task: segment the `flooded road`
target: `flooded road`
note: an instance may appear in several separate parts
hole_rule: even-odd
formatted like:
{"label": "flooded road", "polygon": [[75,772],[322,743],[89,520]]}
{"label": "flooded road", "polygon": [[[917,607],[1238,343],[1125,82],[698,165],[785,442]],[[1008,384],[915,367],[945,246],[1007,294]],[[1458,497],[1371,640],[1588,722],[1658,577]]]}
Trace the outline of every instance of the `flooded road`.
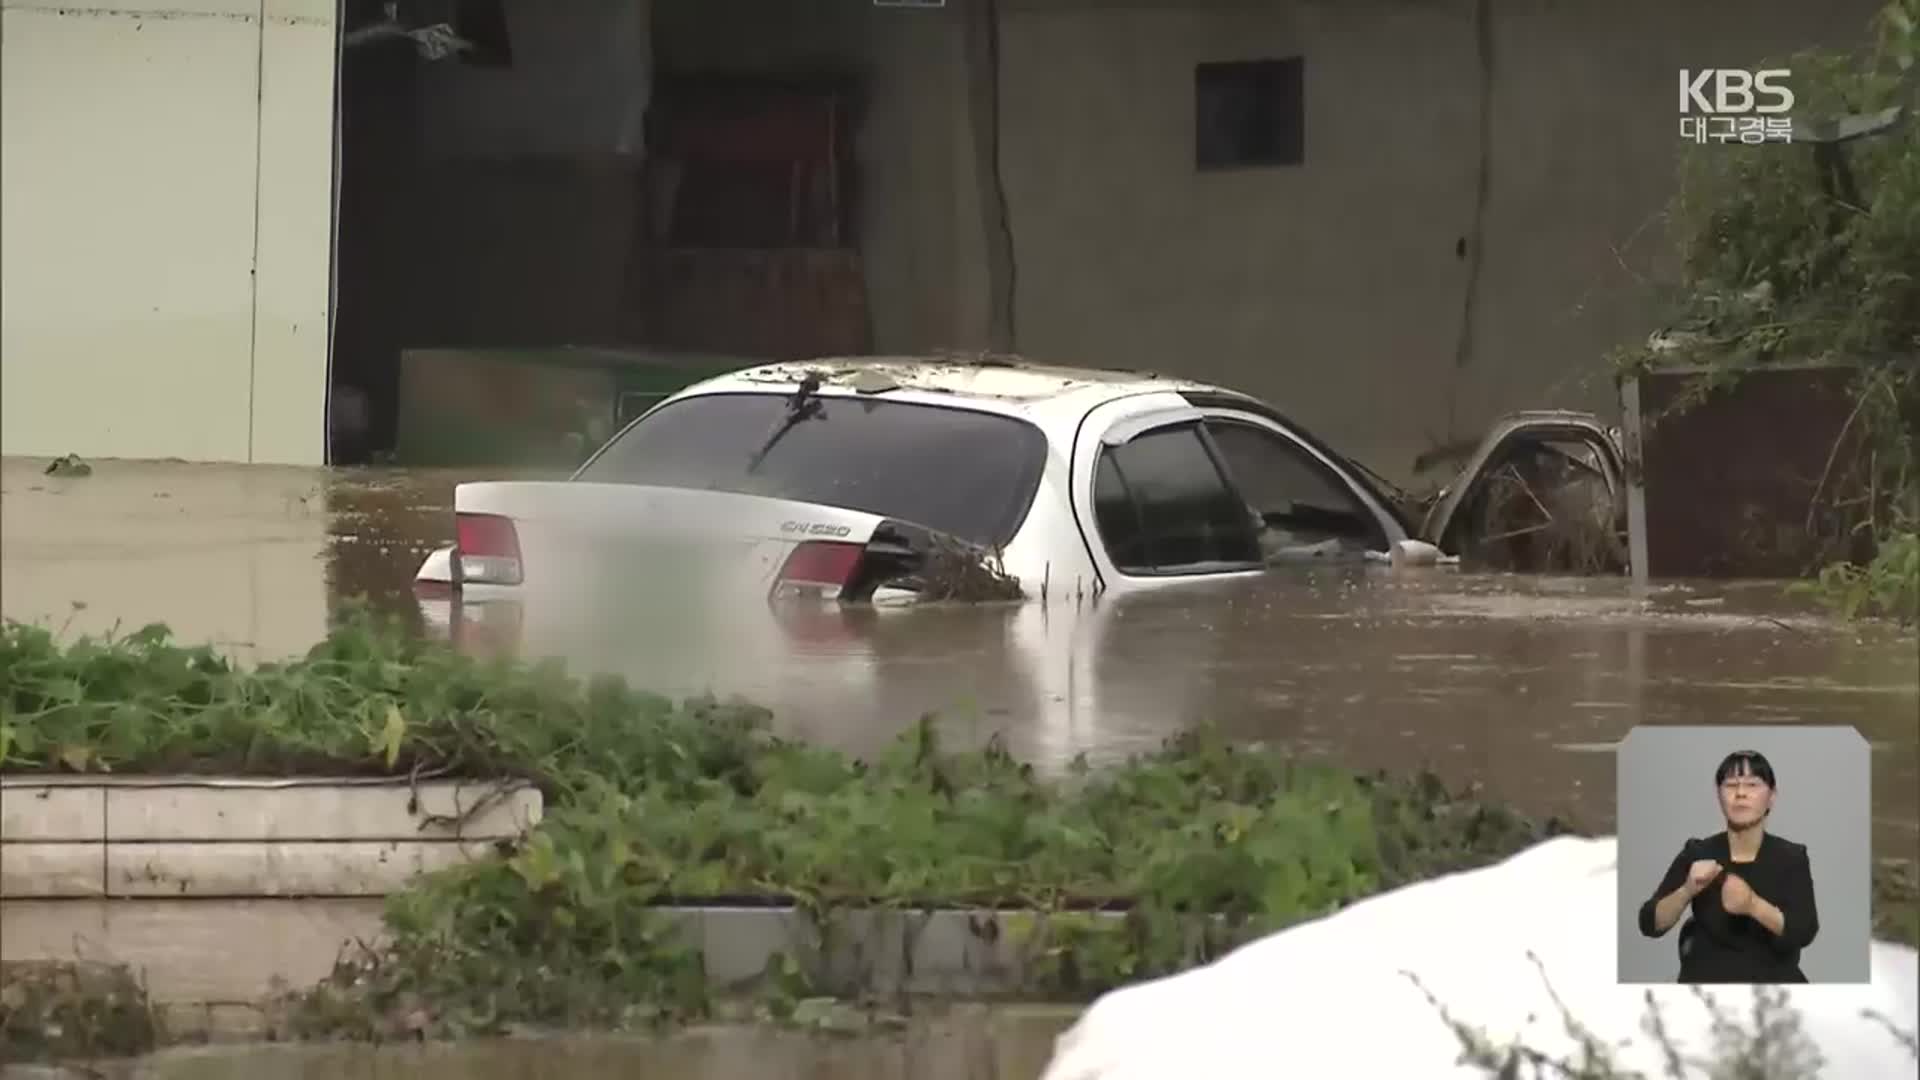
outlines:
{"label": "flooded road", "polygon": [[298,655],[325,633],[328,612],[342,597],[364,592],[375,604],[418,623],[408,584],[421,556],[451,535],[450,501],[455,483],[476,477],[453,472],[346,471],[165,462],[97,462],[90,477],[44,476],[45,461],[4,458],[0,473],[0,614],[19,620],[43,620],[81,634],[166,621],[185,641],[212,642],[248,661]]}
{"label": "flooded road", "polygon": [[[644,623],[578,638],[526,627],[514,610],[463,610],[464,639],[511,643],[528,634],[582,669],[615,671],[665,693],[738,692],[774,707],[784,730],[864,753],[928,712],[937,712],[954,741],[981,742],[998,733],[1014,753],[1054,768],[1083,753],[1098,761],[1149,748],[1184,726],[1210,721],[1237,738],[1272,742],[1366,767],[1432,766],[1452,782],[1476,781],[1531,810],[1609,827],[1613,800],[1612,744],[1635,724],[1835,723],[1853,725],[1874,744],[1875,849],[1884,856],[1920,850],[1920,647],[1911,633],[1836,625],[1774,584],[1667,584],[1642,603],[1620,581],[1529,578],[1371,568],[1363,572],[1303,572],[1110,602],[913,611],[821,612],[687,652],[685,634]],[[45,478],[41,462],[7,461],[0,483],[0,612],[11,618],[48,620],[76,632],[164,619],[189,640],[212,640],[248,660],[295,654],[323,634],[329,609],[356,593],[429,629],[449,619],[447,606],[416,603],[408,584],[421,556],[450,537],[449,494],[461,475],[98,462],[89,478]]]}
{"label": "flooded road", "polygon": [[[855,1037],[816,1036],[761,1027],[696,1029],[662,1039],[574,1038],[475,1041],[451,1045],[403,1046],[309,1045],[243,1046],[167,1051],[136,1062],[91,1065],[89,1075],[106,1080],[374,1080],[405,1077],[409,1080],[625,1080],[652,1075],[684,1080],[1008,1080],[1038,1077],[1047,1063],[1055,1037],[1071,1022],[1073,1010],[1051,1007],[961,1008],[938,1020],[919,1021],[903,1032]],[[0,1079],[78,1075],[0,1067]]]}

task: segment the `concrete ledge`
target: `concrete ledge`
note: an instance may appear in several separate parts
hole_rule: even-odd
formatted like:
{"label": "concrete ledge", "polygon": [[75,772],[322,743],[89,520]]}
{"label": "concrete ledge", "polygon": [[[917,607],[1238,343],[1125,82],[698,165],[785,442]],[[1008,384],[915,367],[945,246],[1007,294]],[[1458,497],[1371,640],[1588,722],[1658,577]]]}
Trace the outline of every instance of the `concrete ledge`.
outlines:
{"label": "concrete ledge", "polygon": [[[793,908],[760,909],[707,907],[670,909],[684,936],[700,944],[708,977],[724,985],[750,980],[766,970],[768,963],[784,953],[791,953],[818,986],[840,993],[896,993],[982,995],[1018,991],[1028,982],[1028,945],[1018,928],[1036,921],[1032,914],[1000,911],[894,911],[877,909],[837,911],[822,930],[806,912]],[[1103,913],[1102,920],[1120,917]]]}
{"label": "concrete ledge", "polygon": [[103,838],[106,825],[104,789],[92,786],[25,783],[11,777],[0,777],[0,845],[41,840],[74,840]]}
{"label": "concrete ledge", "polygon": [[0,844],[0,898],[57,898],[380,897],[402,890],[413,877],[494,853],[493,843],[485,841],[338,841],[334,842],[134,843],[58,843]]}
{"label": "concrete ledge", "polygon": [[[754,979],[784,952],[799,962],[817,988],[839,995],[892,994],[980,997],[1031,993],[1040,988],[1037,966],[1054,942],[1047,929],[1049,917],[1117,928],[1126,915],[1120,912],[1049,913],[1015,910],[931,910],[851,909],[835,912],[823,929],[805,912],[795,908],[663,907],[684,938],[702,949],[707,976],[725,987]],[[1197,927],[1187,943],[1190,953],[1200,946]],[[1225,930],[1225,919],[1215,916],[1213,925]]]}
{"label": "concrete ledge", "polygon": [[163,841],[311,841],[456,839],[489,840],[519,836],[540,822],[543,806],[539,791],[518,781],[434,781],[413,786],[402,780],[266,780],[246,778],[150,777],[133,778],[0,776],[0,843]]}
{"label": "concrete ledge", "polygon": [[88,961],[125,964],[144,976],[154,1001],[164,1004],[257,1005],[282,983],[292,987],[312,985],[328,975],[344,947],[356,940],[375,941],[382,932],[383,899],[360,898],[324,900],[54,900],[12,899],[0,904],[0,937],[9,960]]}
{"label": "concrete ledge", "polygon": [[[510,784],[422,784],[417,802],[406,783],[0,777],[0,934],[10,958],[115,961],[143,972],[157,1001],[197,1005],[258,1003],[276,978],[298,988],[325,976],[345,944],[380,934],[381,897],[398,892],[417,876],[491,854],[496,840],[519,835],[540,821],[539,792]],[[686,906],[660,909],[686,943],[701,952],[708,977],[723,989],[755,980],[783,955],[797,961],[815,986],[826,993],[985,996],[1033,993],[1052,944],[1044,915],[1024,911],[855,909],[835,912],[823,926],[799,907]],[[1084,925],[1116,923],[1119,913],[1066,915]],[[435,814],[466,816],[463,828],[429,822]]]}
{"label": "concrete ledge", "polygon": [[[0,907],[0,938],[7,942],[8,959],[83,960],[127,964],[143,975],[156,1002],[187,1005],[258,1004],[275,989],[310,986],[328,973],[343,948],[357,940],[373,944],[384,932],[380,899],[121,899],[10,900]],[[1051,944],[1035,912],[846,910],[831,918],[824,936],[807,913],[793,908],[662,907],[684,941],[702,952],[707,976],[723,991],[755,981],[782,955],[792,955],[819,991],[842,996],[901,994],[964,997],[1026,995],[1041,990],[1035,965]],[[1123,918],[1117,913],[1091,913],[1077,918],[1107,923]]]}

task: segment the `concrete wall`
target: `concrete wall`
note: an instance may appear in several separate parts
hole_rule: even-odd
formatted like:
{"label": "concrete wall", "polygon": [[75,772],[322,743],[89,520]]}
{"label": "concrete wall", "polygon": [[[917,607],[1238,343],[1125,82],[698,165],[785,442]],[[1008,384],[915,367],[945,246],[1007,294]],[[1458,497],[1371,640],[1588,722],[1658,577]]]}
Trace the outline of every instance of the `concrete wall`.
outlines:
{"label": "concrete wall", "polygon": [[335,16],[333,0],[117,0],[114,4],[4,0],[0,14],[0,381],[0,452],[303,464],[323,460],[330,272]]}
{"label": "concrete wall", "polygon": [[[1654,329],[1655,296],[1643,276],[1660,268],[1658,214],[1672,189],[1678,150],[1675,82],[1679,67],[1736,66],[1810,46],[1860,41],[1877,0],[1711,2],[1540,0],[1491,6],[1487,206],[1477,217],[1483,64],[1474,0],[1000,0],[1001,165],[1013,232],[1015,348],[1031,357],[1213,377],[1261,394],[1390,475],[1406,476],[1415,454],[1448,437],[1474,436],[1501,411],[1540,405],[1613,409],[1601,354]],[[862,138],[868,271],[877,350],[985,345],[990,282],[968,112],[966,0],[928,11],[815,0],[661,0],[655,47],[663,67],[744,68],[844,64],[869,74],[873,104]],[[1197,174],[1193,165],[1193,66],[1202,61],[1304,56],[1307,147],[1303,166]],[[1482,255],[1473,332],[1461,346],[1473,253]]]}
{"label": "concrete wall", "polygon": [[522,836],[539,823],[545,806],[539,794],[519,782],[430,782],[204,777],[106,777],[0,777],[0,934],[8,960],[126,964],[142,979],[157,1004],[172,1008],[254,1005],[274,992],[277,979],[299,989],[321,980],[351,943],[380,939],[382,898],[399,891],[420,874],[495,855],[494,842]]}
{"label": "concrete wall", "polygon": [[[1491,21],[1489,203],[1477,212],[1482,59],[1473,0],[1001,0],[1002,159],[1016,270],[1014,347],[1033,356],[1217,377],[1261,394],[1392,475],[1438,438],[1473,434],[1498,412],[1526,405],[1607,406],[1600,353],[1652,329],[1653,295],[1643,282],[1677,155],[1673,84],[1678,67],[1741,63],[1809,45],[1858,40],[1876,0],[1707,2],[1539,0],[1497,7]],[[184,4],[4,1],[0,171],[0,451],[316,463],[324,444],[334,7],[329,0],[265,1],[190,0]],[[381,218],[404,283],[420,287],[344,365],[374,371],[400,346],[614,341],[623,337],[621,284],[632,235],[634,118],[647,84],[645,0],[597,0],[590,10],[509,8],[517,66],[502,72],[434,64],[421,81],[421,185]],[[660,64],[681,70],[852,68],[868,74],[872,92],[861,141],[864,244],[875,347],[882,351],[988,345],[992,290],[969,65],[968,0],[937,9],[878,8],[851,0],[659,0],[651,28]],[[1291,54],[1307,58],[1305,165],[1198,175],[1192,167],[1192,70],[1195,62]],[[1473,255],[1483,255],[1472,334],[1463,335]],[[487,180],[474,161],[517,157]]]}
{"label": "concrete wall", "polygon": [[[1218,378],[1260,394],[1392,476],[1441,438],[1476,435],[1502,411],[1548,405],[1614,411],[1602,353],[1654,330],[1655,296],[1634,274],[1651,271],[1663,238],[1656,219],[1672,189],[1677,160],[1676,80],[1679,67],[1745,66],[1767,55],[1861,38],[1878,0],[1756,0],[1738,5],[1648,0],[1603,4],[1542,1],[1493,5],[1488,205],[1476,227],[1481,59],[1472,0],[1116,5],[1023,0],[1005,3],[1005,167],[1018,267],[1017,344],[1029,354]],[[1305,165],[1200,175],[1192,168],[1193,66],[1200,62],[1290,55],[1306,58]],[[1471,260],[1455,257],[1461,240],[1484,257],[1472,336],[1460,354]]]}

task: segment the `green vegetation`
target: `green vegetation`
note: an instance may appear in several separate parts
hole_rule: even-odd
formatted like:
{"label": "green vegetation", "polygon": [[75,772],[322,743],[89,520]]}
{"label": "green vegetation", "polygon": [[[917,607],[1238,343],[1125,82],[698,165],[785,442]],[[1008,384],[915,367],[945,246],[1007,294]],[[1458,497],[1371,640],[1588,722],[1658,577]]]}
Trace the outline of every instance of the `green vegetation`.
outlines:
{"label": "green vegetation", "polygon": [[[1422,776],[1398,778],[1309,764],[1196,731],[1120,767],[1045,779],[995,745],[966,752],[943,747],[931,719],[909,728],[886,753],[866,762],[771,735],[763,709],[708,700],[676,704],[610,680],[574,681],[556,666],[477,660],[354,614],[302,659],[242,670],[207,649],[177,646],[163,628],[63,644],[44,629],[9,623],[0,634],[0,765],[9,771],[519,776],[540,785],[550,801],[541,827],[494,858],[426,877],[388,903],[386,941],[343,957],[331,977],[284,1000],[283,1030],[301,1037],[459,1036],[532,1027],[641,1028],[698,1018],[752,1016],[837,1032],[896,1019],[904,1004],[864,1000],[807,956],[784,954],[752,986],[714,986],[663,904],[688,901],[794,903],[827,940],[850,908],[1013,907],[1025,912],[1000,926],[1023,960],[1031,996],[1083,1000],[1115,985],[1205,962],[1239,942],[1413,880],[1491,862],[1558,830]],[[1885,873],[1877,900],[1884,927],[1913,938],[1914,885]],[[8,978],[9,1017],[46,1015],[54,998],[36,992],[30,1009]],[[122,1029],[55,1020],[56,1032]]]}
{"label": "green vegetation", "polygon": [[157,624],[118,638],[81,638],[64,645],[42,628],[9,623],[0,634],[0,767],[13,771],[440,776],[520,777],[536,781],[549,797],[565,797],[584,784],[636,788],[676,775],[733,776],[744,767],[766,713],[750,706],[699,700],[681,705],[604,680],[580,686],[557,665],[484,664],[399,633],[394,626],[353,613],[301,660],[242,670],[209,647],[181,647]]}
{"label": "green vegetation", "polygon": [[1878,861],[1872,873],[1872,892],[1871,905],[1874,937],[1880,940],[1903,942],[1920,947],[1920,867],[1908,856],[1883,858]]}
{"label": "green vegetation", "polygon": [[1865,614],[1879,614],[1910,624],[1920,617],[1920,524],[1910,513],[1878,538],[1875,556],[1865,564],[1839,560],[1822,568],[1815,581],[1796,583],[1796,588],[1820,597],[1831,609],[1850,620]]}
{"label": "green vegetation", "polygon": [[[1709,369],[1688,400],[1731,386],[1747,371],[1773,364],[1839,364],[1854,367],[1853,409],[1807,516],[1808,538],[1828,567],[1806,587],[1845,615],[1880,615],[1911,622],[1920,616],[1920,337],[1920,122],[1908,115],[1890,129],[1836,146],[1714,144],[1690,149],[1683,162],[1680,189],[1668,213],[1684,268],[1674,302],[1676,332],[1663,344],[1625,349],[1615,360],[1627,372],[1678,364]],[[1777,65],[1792,69],[1796,120],[1854,118],[1919,103],[1920,0],[1891,0],[1876,18],[1877,45],[1863,58],[1810,50]],[[1829,159],[1844,160],[1850,183],[1836,174]]]}
{"label": "green vegetation", "polygon": [[[959,753],[940,746],[935,724],[924,719],[871,763],[771,736],[763,710],[708,700],[676,705],[609,680],[574,682],[555,667],[478,661],[353,617],[299,661],[241,671],[209,650],[179,647],[157,626],[122,638],[61,644],[45,630],[10,624],[0,636],[0,763],[10,770],[512,775],[536,781],[551,800],[543,826],[508,856],[432,876],[390,903],[390,944],[349,960],[295,1012],[300,1031],[382,1032],[396,1025],[447,1033],[498,1030],[513,1023],[600,1025],[707,1015],[715,1003],[693,949],[654,907],[670,899],[787,899],[827,923],[848,906],[1018,906],[1039,914],[1008,932],[1032,945],[1036,994],[1086,996],[1127,980],[1205,960],[1238,938],[1329,912],[1355,898],[1448,869],[1483,864],[1535,842],[1548,827],[1472,797],[1455,797],[1431,777],[1396,779],[1301,763],[1197,733],[1122,767],[1047,781],[997,747]],[[768,1005],[778,1016],[819,993],[802,964],[767,979]],[[1089,920],[1086,908],[1126,907],[1126,920]]]}
{"label": "green vegetation", "polygon": [[[1790,1006],[1784,986],[1754,986],[1750,1023],[1744,1023],[1699,987],[1689,988],[1707,1014],[1713,1043],[1710,1058],[1684,1052],[1669,1034],[1668,1022],[1651,991],[1647,992],[1643,1035],[1662,1051],[1662,1080],[1813,1080],[1821,1075],[1826,1063],[1819,1049],[1805,1031],[1800,1014]],[[1652,1080],[1643,1073],[1628,1071],[1618,1062],[1620,1048],[1597,1035],[1562,1003],[1549,982],[1546,988],[1557,1006],[1563,1030],[1576,1047],[1577,1057],[1554,1057],[1522,1042],[1496,1044],[1484,1031],[1457,1018],[1415,977],[1414,981],[1461,1041],[1462,1061],[1502,1080]],[[1883,1016],[1867,1014],[1887,1028],[1887,1036],[1920,1058],[1920,1047],[1913,1034]]]}
{"label": "green vegetation", "polygon": [[154,1049],[164,1038],[164,1028],[141,983],[124,966],[81,963],[0,962],[0,1065],[41,1059],[136,1055]]}

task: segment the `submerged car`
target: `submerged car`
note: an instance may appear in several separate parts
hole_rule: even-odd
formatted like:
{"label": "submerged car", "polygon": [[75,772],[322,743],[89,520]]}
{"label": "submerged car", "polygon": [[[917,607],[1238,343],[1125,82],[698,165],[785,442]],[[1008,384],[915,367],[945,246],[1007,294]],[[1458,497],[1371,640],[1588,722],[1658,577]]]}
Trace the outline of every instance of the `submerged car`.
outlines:
{"label": "submerged car", "polygon": [[1496,425],[1455,480],[1423,507],[1255,397],[1217,386],[1148,374],[978,359],[866,358],[767,364],[698,383],[667,398],[621,430],[565,481],[464,483],[455,490],[456,543],[431,553],[415,576],[422,594],[477,603],[551,591],[574,602],[616,609],[673,591],[711,598],[709,587],[768,601],[800,596],[848,604],[919,599],[1041,599],[1166,588],[1263,572],[1274,564],[1466,553],[1493,563],[1547,557],[1518,550],[1579,518],[1602,563],[1620,561],[1624,480],[1618,435],[1588,413],[1521,412]]}

